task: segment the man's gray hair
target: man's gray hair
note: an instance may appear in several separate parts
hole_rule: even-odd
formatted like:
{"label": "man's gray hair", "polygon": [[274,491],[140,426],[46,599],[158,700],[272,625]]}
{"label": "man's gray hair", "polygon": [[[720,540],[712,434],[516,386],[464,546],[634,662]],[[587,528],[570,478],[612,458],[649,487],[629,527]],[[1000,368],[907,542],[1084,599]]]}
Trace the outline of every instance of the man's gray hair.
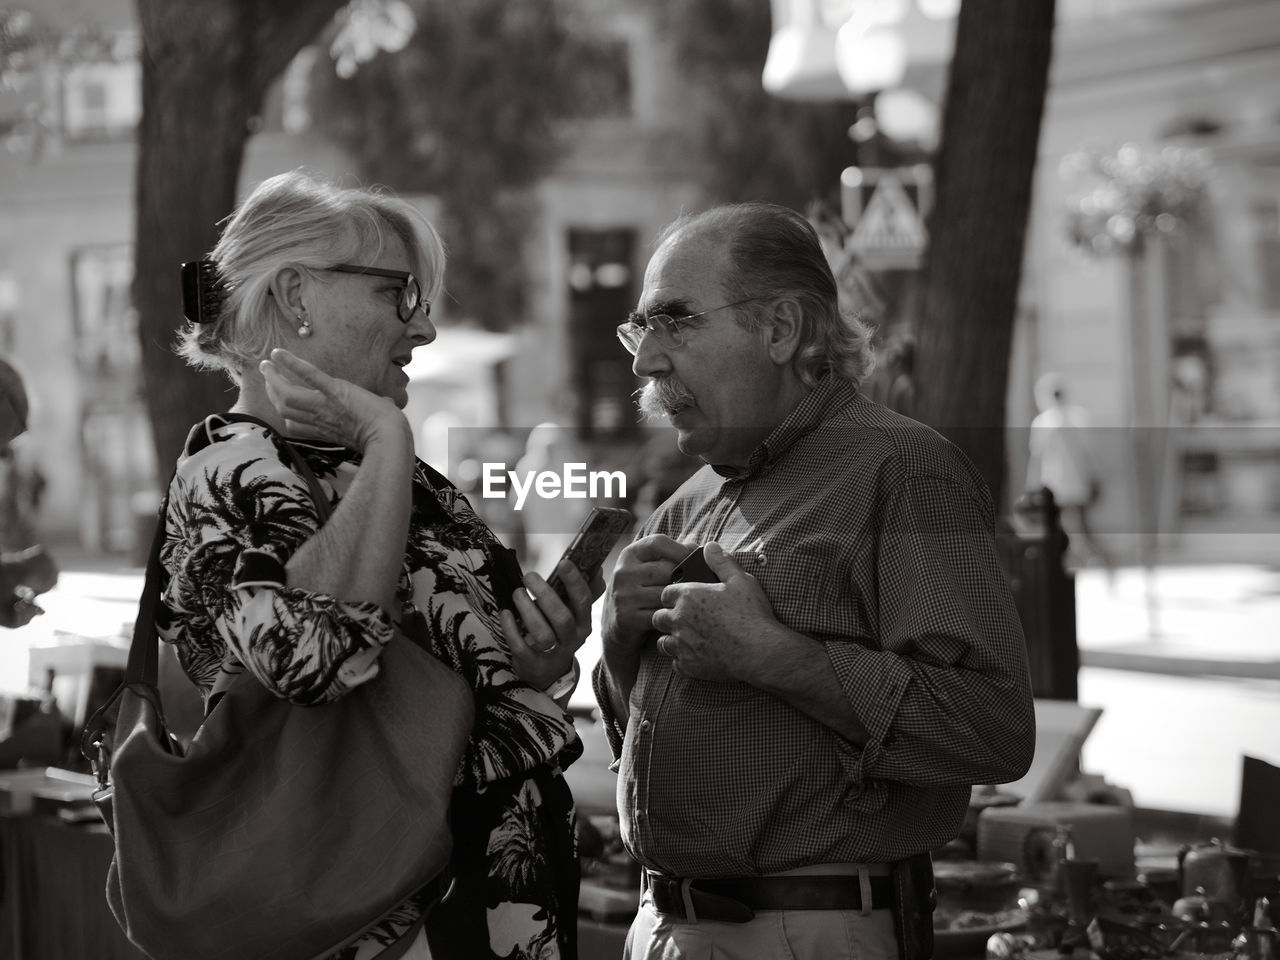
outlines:
{"label": "man's gray hair", "polygon": [[[793,364],[802,381],[811,386],[829,372],[859,386],[874,367],[873,329],[855,314],[841,314],[837,284],[814,227],[805,217],[790,208],[762,201],[721,205],[699,213],[683,215],[663,229],[657,240],[657,247],[677,234],[696,233],[727,245],[732,273],[723,279],[724,294],[730,300],[767,300],[789,295],[799,303],[803,319],[800,347]],[[747,304],[734,310],[741,324],[754,327],[764,323]]]}

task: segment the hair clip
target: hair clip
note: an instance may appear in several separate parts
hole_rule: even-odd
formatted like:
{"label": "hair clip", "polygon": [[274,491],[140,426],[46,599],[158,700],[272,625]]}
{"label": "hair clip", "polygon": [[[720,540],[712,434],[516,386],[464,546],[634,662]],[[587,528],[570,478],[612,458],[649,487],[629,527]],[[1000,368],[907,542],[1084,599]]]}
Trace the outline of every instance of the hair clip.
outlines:
{"label": "hair clip", "polygon": [[184,315],[189,322],[196,324],[208,324],[218,321],[227,291],[216,263],[207,257],[199,260],[183,263],[181,268],[183,305]]}

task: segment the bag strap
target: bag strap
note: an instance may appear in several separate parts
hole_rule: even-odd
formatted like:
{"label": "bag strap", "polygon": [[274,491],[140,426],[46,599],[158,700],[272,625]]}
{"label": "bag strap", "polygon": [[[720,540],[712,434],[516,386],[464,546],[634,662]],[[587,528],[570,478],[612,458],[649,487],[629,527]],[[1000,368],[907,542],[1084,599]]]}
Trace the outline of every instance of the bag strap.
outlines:
{"label": "bag strap", "polygon": [[[146,615],[146,611],[154,611],[160,598],[162,575],[160,556],[165,537],[168,499],[167,492],[162,502],[146,569],[144,588],[139,604],[139,613],[135,621],[134,634],[126,666],[125,684],[140,682],[155,687],[158,679],[159,639],[153,616]],[[293,444],[281,436],[279,440],[281,448],[291,462],[292,469],[305,481],[322,526],[332,514],[332,508],[311,468]]]}
{"label": "bag strap", "polygon": [[332,507],[322,488],[306,460],[294,445],[283,437],[278,435],[282,449],[291,460],[293,469],[306,483],[315,508],[319,517],[320,525],[325,524],[332,514]]}
{"label": "bag strap", "polygon": [[167,492],[161,504],[146,569],[144,587],[140,600],[124,680],[125,685],[141,682],[155,687],[158,677],[158,639],[153,612],[160,598],[162,574],[160,556],[165,538],[169,498]]}
{"label": "bag strap", "polygon": [[[145,571],[144,587],[140,599],[123,682],[86,723],[81,740],[81,752],[91,763],[97,773],[101,788],[106,786],[108,762],[104,755],[105,745],[100,736],[107,714],[124,690],[132,685],[141,684],[156,691],[158,684],[159,654],[159,639],[154,613],[160,600],[163,572],[160,557],[165,539],[171,477],[161,504]],[[321,526],[332,516],[332,507],[312,470],[296,447],[273,429],[279,441],[280,448],[289,460],[291,467],[305,482],[319,518]],[[271,429],[269,425],[256,418],[245,416],[250,420]],[[161,707],[156,697],[157,712]]]}
{"label": "bag strap", "polygon": [[[161,571],[160,554],[164,543],[169,499],[167,491],[161,503],[146,568],[144,587],[140,598],[124,680],[87,721],[81,735],[81,754],[88,760],[97,779],[98,793],[105,791],[110,787],[111,746],[104,732],[108,715],[126,689],[140,682],[147,684],[155,692],[158,678],[158,636],[153,612],[159,600],[161,587]],[[167,731],[160,708],[158,695],[154,695],[153,700],[162,724]]]}

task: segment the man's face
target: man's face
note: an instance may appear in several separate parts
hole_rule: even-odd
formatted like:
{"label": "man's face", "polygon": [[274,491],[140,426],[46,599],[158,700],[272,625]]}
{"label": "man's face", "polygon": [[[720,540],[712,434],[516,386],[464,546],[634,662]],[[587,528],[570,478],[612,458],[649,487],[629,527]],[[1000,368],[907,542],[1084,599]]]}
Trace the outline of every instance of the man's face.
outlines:
{"label": "man's face", "polygon": [[646,413],[667,417],[678,432],[678,445],[683,452],[717,465],[745,466],[750,454],[780,419],[777,401],[783,371],[769,360],[763,331],[748,331],[736,322],[733,309],[717,309],[732,301],[721,285],[728,268],[726,250],[697,235],[678,234],[664,243],[648,264],[638,312],[649,317],[663,312],[676,319],[706,310],[714,312],[678,326],[685,339],[680,346],[664,347],[651,332],[642,339],[632,367],[637,375],[649,378],[640,402]]}

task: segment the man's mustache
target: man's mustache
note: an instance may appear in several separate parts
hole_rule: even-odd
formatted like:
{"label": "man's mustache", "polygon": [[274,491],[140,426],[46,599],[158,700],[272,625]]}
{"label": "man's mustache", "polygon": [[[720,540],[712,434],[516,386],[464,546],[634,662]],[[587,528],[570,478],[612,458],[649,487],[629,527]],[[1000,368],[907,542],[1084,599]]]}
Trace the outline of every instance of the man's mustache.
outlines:
{"label": "man's mustache", "polygon": [[683,383],[673,376],[651,377],[638,393],[638,406],[646,422],[659,422],[666,419],[671,411],[695,404],[695,398]]}

